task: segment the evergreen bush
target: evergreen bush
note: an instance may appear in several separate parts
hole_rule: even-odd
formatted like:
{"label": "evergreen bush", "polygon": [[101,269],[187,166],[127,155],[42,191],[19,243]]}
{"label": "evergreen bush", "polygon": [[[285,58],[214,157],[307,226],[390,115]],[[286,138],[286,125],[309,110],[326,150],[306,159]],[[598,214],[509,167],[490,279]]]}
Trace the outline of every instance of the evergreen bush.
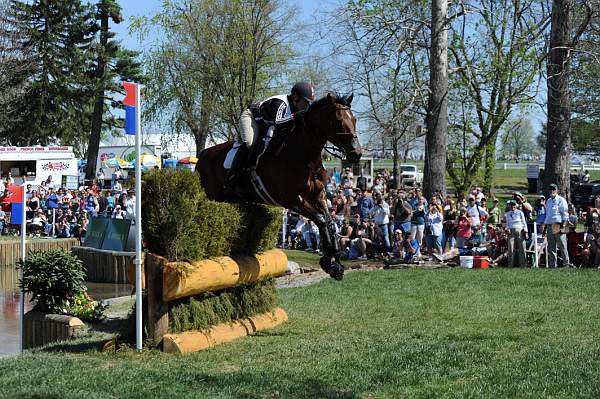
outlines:
{"label": "evergreen bush", "polygon": [[277,305],[277,297],[274,278],[268,278],[256,282],[235,287],[216,292],[205,293],[169,303],[169,322],[171,332],[180,332],[190,330],[202,330],[221,323],[225,323],[267,312],[273,310]]}
{"label": "evergreen bush", "polygon": [[35,309],[47,313],[62,313],[68,300],[85,291],[83,283],[85,274],[82,262],[69,252],[62,249],[45,251],[30,251],[25,261],[20,260],[17,266],[23,270],[23,279],[20,283],[24,291],[32,295],[31,301],[36,303]]}
{"label": "evergreen bush", "polygon": [[188,170],[180,170],[164,169],[162,170],[151,170],[143,175],[144,182],[142,198],[142,219],[144,236],[150,251],[174,261],[202,259],[205,255],[200,241],[201,229],[197,221],[197,215],[200,204],[206,201],[206,197],[200,185],[198,174]]}

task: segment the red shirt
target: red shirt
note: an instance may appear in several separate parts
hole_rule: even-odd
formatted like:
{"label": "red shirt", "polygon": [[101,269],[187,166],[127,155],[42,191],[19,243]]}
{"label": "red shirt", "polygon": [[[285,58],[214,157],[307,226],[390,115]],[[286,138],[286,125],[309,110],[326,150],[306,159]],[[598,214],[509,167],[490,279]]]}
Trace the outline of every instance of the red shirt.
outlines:
{"label": "red shirt", "polygon": [[465,217],[461,217],[459,220],[457,228],[456,236],[458,237],[465,238],[470,238],[472,234],[470,221]]}

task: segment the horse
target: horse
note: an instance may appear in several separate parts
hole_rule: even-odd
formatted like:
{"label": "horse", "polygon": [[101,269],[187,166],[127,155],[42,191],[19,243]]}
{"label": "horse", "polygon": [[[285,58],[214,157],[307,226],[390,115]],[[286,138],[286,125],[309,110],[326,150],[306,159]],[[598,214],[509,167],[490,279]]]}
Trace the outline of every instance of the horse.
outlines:
{"label": "horse", "polygon": [[200,175],[201,183],[209,199],[227,202],[253,202],[280,206],[293,211],[313,221],[319,229],[323,254],[319,262],[321,267],[337,281],[343,278],[344,269],[340,261],[341,254],[336,237],[335,223],[328,210],[325,192],[326,172],[322,159],[322,153],[328,141],[351,163],[359,162],[362,152],[356,132],[356,120],[351,110],[352,94],[348,96],[341,96],[330,93],[324,97],[313,102],[290,129],[277,129],[265,149],[245,174],[245,179],[238,178],[236,192],[232,194],[225,187],[226,171],[223,165],[226,157],[234,142],[230,141],[205,149],[199,154],[196,170]]}

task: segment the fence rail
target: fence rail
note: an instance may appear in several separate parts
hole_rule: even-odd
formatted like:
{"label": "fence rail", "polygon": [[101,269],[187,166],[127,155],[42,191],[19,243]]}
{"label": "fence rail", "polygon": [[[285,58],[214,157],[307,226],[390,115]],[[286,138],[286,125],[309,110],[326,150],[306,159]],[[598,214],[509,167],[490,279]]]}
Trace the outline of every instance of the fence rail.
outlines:
{"label": "fence rail", "polygon": [[[27,241],[27,251],[44,251],[61,248],[70,251],[72,247],[80,245],[78,239],[39,239],[35,240]],[[4,241],[0,241],[0,266],[12,266],[17,264],[17,262],[20,258],[20,240],[6,240]]]}

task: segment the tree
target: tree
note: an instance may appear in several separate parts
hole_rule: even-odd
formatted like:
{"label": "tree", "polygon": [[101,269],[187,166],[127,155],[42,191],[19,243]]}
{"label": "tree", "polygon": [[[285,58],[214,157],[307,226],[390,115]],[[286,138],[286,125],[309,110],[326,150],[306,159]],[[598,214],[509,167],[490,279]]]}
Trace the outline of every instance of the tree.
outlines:
{"label": "tree", "polygon": [[[399,181],[399,169],[400,151],[410,139],[414,140],[417,123],[421,120],[425,107],[425,93],[426,53],[421,46],[426,28],[424,21],[425,8],[421,2],[402,1],[373,0],[357,2],[349,0],[346,5],[334,12],[336,34],[329,32],[330,46],[344,56],[338,69],[340,82],[366,101],[365,109],[355,111],[356,116],[366,122],[371,136],[370,141],[382,143],[383,147],[392,149],[394,178]],[[418,129],[419,135],[423,131]]]}
{"label": "tree", "polygon": [[109,20],[118,23],[122,22],[121,8],[116,0],[100,0],[96,6],[97,8],[94,21],[97,34],[97,44],[94,50],[96,57],[96,64],[91,72],[91,84],[93,95],[93,105],[89,107],[92,109],[89,142],[87,139],[87,157],[86,180],[95,178],[100,141],[102,132],[121,125],[122,121],[118,120],[110,111],[110,107],[120,107],[114,97],[115,94],[122,92],[120,81],[134,81],[139,82],[144,81],[140,64],[136,59],[139,53],[129,50],[123,49],[119,43],[114,39],[114,34],[109,29]]}
{"label": "tree", "polygon": [[[448,170],[450,178],[460,197],[464,195],[474,180],[483,180],[486,191],[491,191],[497,139],[502,127],[516,108],[524,108],[536,102],[538,77],[544,57],[544,35],[548,22],[548,15],[543,3],[533,0],[522,1],[510,0],[486,0],[481,2],[471,3],[466,11],[453,24],[450,48],[451,86],[450,141],[448,156]],[[483,177],[480,169],[484,165]]]}
{"label": "tree", "polygon": [[24,102],[27,94],[28,86],[28,78],[33,72],[34,62],[34,58],[30,48],[26,47],[19,39],[18,33],[11,29],[11,25],[8,18],[10,11],[9,5],[7,1],[0,1],[0,86],[2,89],[0,92],[0,139],[6,137],[13,129],[17,125],[23,122],[23,116],[19,112],[17,105]]}
{"label": "tree", "polygon": [[523,155],[536,155],[536,143],[534,139],[534,133],[533,128],[529,119],[517,119],[506,124],[500,138],[502,149],[502,153],[506,156],[513,157],[517,163]]}
{"label": "tree", "polygon": [[571,142],[570,138],[571,108],[569,90],[569,79],[571,55],[579,39],[586,29],[592,16],[592,9],[590,4],[585,2],[583,6],[585,10],[584,16],[577,29],[573,32],[572,19],[576,9],[574,0],[553,0],[551,29],[548,53],[547,69],[548,104],[547,141],[544,174],[544,186],[548,187],[552,183],[558,184],[560,190],[567,200],[570,196],[570,162]]}
{"label": "tree", "polygon": [[6,34],[17,38],[15,45],[19,52],[30,55],[31,67],[22,70],[13,77],[11,91],[26,86],[28,95],[15,97],[11,103],[15,113],[21,117],[17,123],[10,123],[2,129],[2,142],[11,145],[47,145],[75,131],[81,132],[81,114],[85,112],[86,82],[86,67],[89,60],[89,50],[92,43],[92,34],[89,24],[90,6],[82,5],[79,0],[38,0],[26,2],[12,0],[5,18]]}
{"label": "tree", "polygon": [[209,0],[201,2],[189,0],[165,2],[162,11],[151,19],[139,19],[136,23],[136,28],[141,31],[158,27],[164,31],[164,40],[148,54],[149,73],[152,77],[146,95],[148,104],[146,117],[159,123],[167,123],[178,133],[193,133],[198,153],[203,149],[209,137],[233,138],[237,129],[239,115],[249,105],[269,93],[269,89],[284,71],[282,67],[292,55],[288,44],[288,26],[292,25],[292,14],[273,0]]}
{"label": "tree", "polygon": [[431,28],[430,53],[429,97],[425,124],[427,128],[425,147],[425,160],[424,169],[423,192],[427,198],[431,198],[436,191],[446,194],[445,176],[446,172],[446,141],[448,125],[448,0],[431,0]]}

